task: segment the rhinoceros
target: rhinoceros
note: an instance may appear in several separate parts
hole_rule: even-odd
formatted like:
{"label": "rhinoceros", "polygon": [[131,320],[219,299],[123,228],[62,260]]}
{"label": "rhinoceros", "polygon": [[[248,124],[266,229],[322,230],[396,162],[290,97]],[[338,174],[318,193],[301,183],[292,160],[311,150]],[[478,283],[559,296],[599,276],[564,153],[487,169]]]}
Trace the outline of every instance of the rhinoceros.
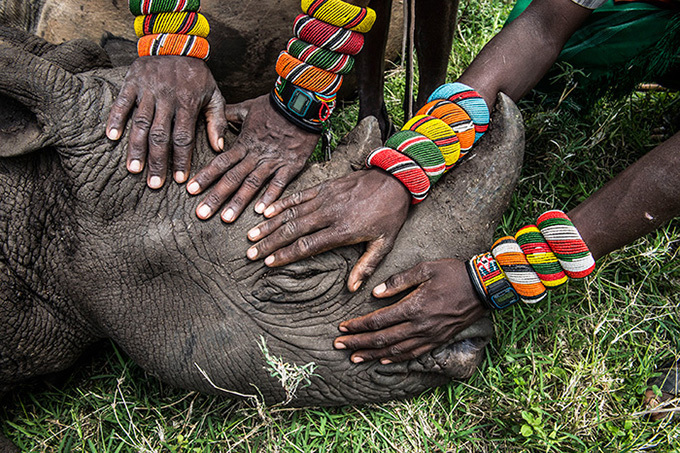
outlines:
{"label": "rhinoceros", "polygon": [[[266,404],[284,402],[294,406],[355,404],[409,397],[454,378],[465,379],[473,373],[493,332],[491,322],[486,317],[456,336],[450,343],[411,361],[386,365],[375,362],[351,364],[348,352],[332,348],[339,323],[393,302],[371,298],[370,289],[393,273],[422,261],[446,257],[465,258],[487,247],[519,176],[524,140],[521,116],[510,99],[500,94],[489,131],[465,161],[439,182],[428,199],[412,209],[392,252],[362,289],[351,294],[344,285],[350,269],[362,251],[360,246],[345,247],[276,269],[245,258],[249,243],[245,233],[262,219],[250,208],[234,224],[226,225],[218,220],[200,221],[193,215],[199,199],[190,197],[182,185],[170,184],[152,192],[140,176],[128,174],[125,165],[127,140],[112,142],[105,137],[104,121],[125,74],[125,68],[101,68],[108,60],[102,49],[86,40],[57,45],[13,30],[0,30],[0,393],[29,378],[68,368],[89,344],[110,337],[142,368],[175,386],[212,393],[263,398]],[[368,117],[344,139],[329,162],[309,165],[289,190],[297,190],[356,169],[370,149],[380,145],[378,121]],[[305,384],[293,390],[275,375],[277,362],[309,371]],[[192,168],[200,168],[213,157],[201,123]]]}
{"label": "rhinoceros", "polygon": [[[217,0],[201,0],[202,12],[208,19],[211,27],[211,56],[208,63],[227,101],[236,102],[266,93],[273,85],[276,76],[274,63],[278,55],[292,35],[292,26],[294,19],[300,12],[300,0],[262,0],[255,2],[228,2]],[[56,44],[82,37],[98,43],[104,38],[107,50],[112,54],[114,63],[130,64],[136,53],[136,37],[132,26],[134,18],[130,13],[127,0],[89,0],[85,2],[72,0],[0,0],[0,25],[15,27],[34,34]],[[401,45],[401,29],[403,21],[403,9],[400,2],[394,2],[386,55],[389,59],[396,57]]]}

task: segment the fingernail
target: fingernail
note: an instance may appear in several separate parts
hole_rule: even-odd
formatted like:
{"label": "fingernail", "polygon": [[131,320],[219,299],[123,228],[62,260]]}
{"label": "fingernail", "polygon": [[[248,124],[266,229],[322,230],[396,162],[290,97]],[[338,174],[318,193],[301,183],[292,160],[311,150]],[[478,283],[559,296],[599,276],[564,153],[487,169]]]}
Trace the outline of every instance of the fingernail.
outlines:
{"label": "fingernail", "polygon": [[258,253],[256,247],[255,249],[254,247],[247,250],[247,257],[252,260],[253,260],[257,257]]}
{"label": "fingernail", "polygon": [[348,332],[348,329],[344,326],[339,326],[339,331],[344,332]]}
{"label": "fingernail", "polygon": [[200,186],[196,181],[192,182],[187,186],[187,191],[191,194],[193,195],[198,193],[200,189]]}
{"label": "fingernail", "polygon": [[223,138],[219,138],[218,141],[218,146],[219,150],[223,150],[224,148],[224,140]]}
{"label": "fingernail", "polygon": [[385,365],[393,363],[392,362],[392,361],[388,359],[382,359],[380,360],[381,364]]}
{"label": "fingernail", "polygon": [[185,172],[181,171],[177,171],[176,173],[175,171],[175,181],[178,183],[183,183],[186,179],[186,177]]}
{"label": "fingernail", "polygon": [[275,260],[274,256],[270,256],[265,259],[265,264],[267,265],[271,265],[273,264]]}
{"label": "fingernail", "polygon": [[264,215],[266,216],[270,216],[271,215],[274,213],[274,208],[275,207],[271,206],[264,211]]}
{"label": "fingernail", "polygon": [[107,135],[110,140],[118,140],[120,136],[120,135],[119,131],[115,128],[111,128],[113,129],[110,129]]}
{"label": "fingernail", "polygon": [[256,205],[255,210],[256,213],[260,214],[264,211],[266,207],[264,204],[265,203],[260,203]]}
{"label": "fingernail", "polygon": [[386,285],[383,283],[374,288],[373,292],[375,295],[379,295],[385,292],[386,290]]}
{"label": "fingernail", "polygon": [[346,345],[343,343],[339,342],[335,342],[334,344],[334,348],[339,349],[346,349]]}
{"label": "fingernail", "polygon": [[133,160],[131,161],[130,161],[128,166],[128,170],[133,173],[138,173],[142,170],[141,161],[137,160]]}
{"label": "fingernail", "polygon": [[162,181],[160,177],[158,176],[154,176],[149,179],[149,187],[151,187],[153,189],[157,189],[161,187],[162,185]]}
{"label": "fingernail", "polygon": [[233,209],[229,208],[222,214],[223,221],[230,222],[234,219],[234,213]]}
{"label": "fingernail", "polygon": [[206,205],[203,205],[198,208],[197,213],[199,218],[203,218],[204,219],[210,216],[211,212],[211,211],[210,207]]}
{"label": "fingernail", "polygon": [[362,284],[363,282],[361,281],[357,281],[359,282],[356,282],[353,288],[353,291],[357,291]]}
{"label": "fingernail", "polygon": [[362,362],[365,360],[361,357],[354,357],[353,359],[352,357],[352,362],[357,364]]}
{"label": "fingernail", "polygon": [[259,228],[254,228],[248,232],[248,237],[252,240],[254,240],[258,238],[260,234],[260,232]]}

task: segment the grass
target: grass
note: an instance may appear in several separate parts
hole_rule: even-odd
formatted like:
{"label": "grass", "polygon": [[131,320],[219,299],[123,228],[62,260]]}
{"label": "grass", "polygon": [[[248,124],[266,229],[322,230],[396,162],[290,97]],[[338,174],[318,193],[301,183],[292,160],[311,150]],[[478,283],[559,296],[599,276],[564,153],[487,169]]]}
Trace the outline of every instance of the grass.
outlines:
{"label": "grass", "polygon": [[[145,373],[112,345],[106,345],[66,375],[64,383],[35,385],[11,396],[0,410],[4,433],[25,451],[132,451],[411,452],[442,451],[577,452],[680,451],[680,424],[652,423],[642,415],[641,396],[656,366],[680,354],[680,262],[677,258],[680,241],[680,222],[676,220],[660,230],[600,260],[595,275],[584,282],[571,283],[536,306],[518,306],[495,315],[496,334],[479,372],[467,382],[454,382],[407,401],[357,407],[297,410],[282,408],[265,408],[170,388]],[[527,151],[521,180],[497,233],[515,231],[521,222],[551,207],[572,208],[632,162],[679,129],[680,95],[667,92],[638,92],[621,101],[601,101],[590,112],[579,114],[564,104],[557,108],[528,101],[521,104],[527,125]],[[462,7],[461,21],[451,61],[452,80],[500,26],[510,7],[503,3],[474,0]],[[390,115],[399,121],[404,72],[396,68],[389,73],[386,93]],[[336,132],[348,129],[356,117],[356,106],[348,106],[335,119]]]}

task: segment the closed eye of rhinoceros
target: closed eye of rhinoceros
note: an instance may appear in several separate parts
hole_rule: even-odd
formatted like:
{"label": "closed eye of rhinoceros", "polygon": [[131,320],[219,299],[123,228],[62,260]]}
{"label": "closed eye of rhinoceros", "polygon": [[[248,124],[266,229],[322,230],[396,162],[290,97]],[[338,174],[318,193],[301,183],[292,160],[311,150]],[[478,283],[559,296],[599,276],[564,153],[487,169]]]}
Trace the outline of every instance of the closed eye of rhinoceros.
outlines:
{"label": "closed eye of rhinoceros", "polygon": [[[339,323],[392,302],[371,298],[370,289],[390,275],[422,261],[448,257],[465,258],[489,246],[492,235],[517,180],[523,152],[523,130],[518,109],[502,94],[492,117],[492,127],[467,160],[439,182],[428,199],[413,209],[390,255],[360,291],[350,294],[345,287],[346,276],[362,250],[359,246],[341,248],[277,270],[246,259],[247,231],[261,220],[251,209],[229,227],[218,220],[198,221],[193,214],[199,200],[188,196],[183,186],[168,183],[162,190],[150,191],[139,176],[128,175],[125,165],[127,139],[112,143],[104,135],[105,117],[122,81],[124,68],[81,71],[66,63],[88,52],[100,62],[107,60],[98,50],[83,42],[58,45],[49,58],[41,52],[41,41],[4,29],[0,34],[0,349],[0,389],[6,389],[30,377],[61,370],[71,365],[87,346],[103,338],[111,338],[143,368],[175,386],[209,392],[260,393],[267,403],[283,402],[287,395],[279,380],[270,372],[260,338],[274,358],[300,366],[315,363],[309,385],[299,387],[290,405],[334,405],[380,401],[409,397],[454,378],[468,378],[477,366],[493,331],[489,319],[483,319],[457,336],[451,343],[410,362],[386,365],[376,362],[351,364],[348,351],[335,350],[332,345]],[[381,140],[376,120],[365,119],[342,143],[329,163],[310,165],[289,190],[296,190],[346,173]],[[204,166],[213,156],[201,129],[192,168]]]}

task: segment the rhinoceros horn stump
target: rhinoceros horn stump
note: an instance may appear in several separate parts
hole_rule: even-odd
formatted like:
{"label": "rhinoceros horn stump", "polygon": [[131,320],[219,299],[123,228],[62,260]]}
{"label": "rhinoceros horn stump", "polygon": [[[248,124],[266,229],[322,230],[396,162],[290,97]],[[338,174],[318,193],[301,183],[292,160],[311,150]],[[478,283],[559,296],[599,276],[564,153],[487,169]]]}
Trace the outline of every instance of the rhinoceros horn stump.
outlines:
{"label": "rhinoceros horn stump", "polygon": [[[193,214],[200,198],[188,196],[183,185],[169,183],[159,190],[149,190],[142,175],[129,175],[125,167],[127,136],[117,143],[106,140],[103,123],[124,76],[125,69],[99,69],[87,72],[67,68],[81,46],[70,44],[49,50],[54,59],[44,58],[34,45],[30,49],[0,35],[0,388],[7,388],[25,379],[69,367],[87,346],[103,338],[111,338],[143,368],[175,386],[207,392],[258,397],[270,404],[286,401],[295,406],[375,402],[408,397],[453,379],[471,376],[493,331],[488,318],[460,333],[450,344],[409,362],[387,365],[375,362],[352,365],[348,353],[331,347],[341,321],[364,314],[393,302],[371,298],[370,289],[394,273],[422,261],[446,257],[465,258],[488,247],[495,228],[517,182],[523,151],[523,130],[519,111],[507,97],[500,94],[490,130],[466,160],[439,182],[428,199],[413,209],[392,252],[358,293],[349,293],[344,282],[363,249],[359,246],[341,248],[274,270],[246,259],[247,231],[263,219],[248,208],[235,224],[226,225],[217,218],[201,222]],[[288,191],[298,190],[351,171],[379,141],[380,132],[374,119],[365,119],[339,146],[330,162],[310,165]],[[272,361],[303,366],[314,363],[315,370],[308,385],[301,385],[293,396],[272,373]],[[200,168],[213,158],[202,125],[191,168]],[[263,343],[271,355],[265,358]]]}

